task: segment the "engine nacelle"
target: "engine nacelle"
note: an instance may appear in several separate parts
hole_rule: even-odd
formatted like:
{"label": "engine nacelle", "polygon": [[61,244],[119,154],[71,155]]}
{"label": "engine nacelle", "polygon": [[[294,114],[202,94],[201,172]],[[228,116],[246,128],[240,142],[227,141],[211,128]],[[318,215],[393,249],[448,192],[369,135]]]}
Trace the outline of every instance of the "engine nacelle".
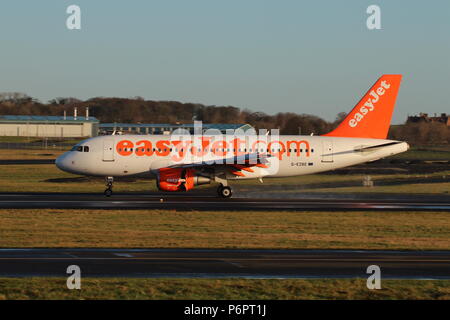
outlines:
{"label": "engine nacelle", "polygon": [[212,181],[210,178],[198,175],[196,175],[195,169],[175,168],[164,168],[160,169],[157,177],[157,186],[159,190],[168,191],[187,191],[193,189],[197,185],[208,184]]}

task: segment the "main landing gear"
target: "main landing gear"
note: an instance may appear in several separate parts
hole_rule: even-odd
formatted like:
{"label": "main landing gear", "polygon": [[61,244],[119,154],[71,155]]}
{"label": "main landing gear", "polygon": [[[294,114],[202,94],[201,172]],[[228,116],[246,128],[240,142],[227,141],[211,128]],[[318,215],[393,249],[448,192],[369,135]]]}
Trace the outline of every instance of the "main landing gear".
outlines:
{"label": "main landing gear", "polygon": [[227,186],[224,186],[223,184],[220,184],[217,190],[219,196],[225,198],[230,198],[232,195],[232,191],[231,187]]}
{"label": "main landing gear", "polygon": [[113,177],[106,177],[105,180],[106,187],[107,187],[105,191],[104,190],[104,195],[108,197],[110,197],[111,196],[113,192],[112,193],[113,181]]}

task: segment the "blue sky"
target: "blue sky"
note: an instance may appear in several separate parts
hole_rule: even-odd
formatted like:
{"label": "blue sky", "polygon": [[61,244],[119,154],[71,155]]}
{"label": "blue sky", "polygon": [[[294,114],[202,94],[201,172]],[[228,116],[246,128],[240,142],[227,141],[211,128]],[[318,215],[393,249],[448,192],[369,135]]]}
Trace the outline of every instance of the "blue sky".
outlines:
{"label": "blue sky", "polygon": [[[447,94],[450,81],[450,1],[374,1],[356,0],[326,1],[272,0],[141,0],[128,1],[98,0],[42,0],[38,1],[4,0],[0,3],[0,92],[17,91],[26,93],[43,101],[59,96],[72,96],[84,99],[99,96],[129,97],[138,96],[154,100],[174,100],[212,105],[230,105],[268,113],[285,112],[310,113],[333,121],[338,112],[349,110],[382,73],[400,73],[404,75],[393,123],[403,122],[408,114],[423,112],[435,113],[450,112]],[[71,31],[66,28],[66,8],[72,4],[80,5],[82,12],[82,30]],[[369,31],[366,27],[366,8],[372,4],[380,5],[382,30]]]}

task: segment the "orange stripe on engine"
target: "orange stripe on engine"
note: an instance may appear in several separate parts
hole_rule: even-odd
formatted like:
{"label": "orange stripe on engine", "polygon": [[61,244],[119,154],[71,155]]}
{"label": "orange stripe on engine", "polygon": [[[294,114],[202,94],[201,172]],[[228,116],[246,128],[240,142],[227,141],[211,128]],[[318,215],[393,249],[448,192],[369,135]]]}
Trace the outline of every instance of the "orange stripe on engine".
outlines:
{"label": "orange stripe on engine", "polygon": [[239,171],[231,171],[229,172],[235,175],[245,177],[245,174]]}
{"label": "orange stripe on engine", "polygon": [[238,169],[241,170],[247,171],[248,172],[252,172],[253,174],[254,170],[249,167],[243,166],[244,165],[234,164],[233,166]]}

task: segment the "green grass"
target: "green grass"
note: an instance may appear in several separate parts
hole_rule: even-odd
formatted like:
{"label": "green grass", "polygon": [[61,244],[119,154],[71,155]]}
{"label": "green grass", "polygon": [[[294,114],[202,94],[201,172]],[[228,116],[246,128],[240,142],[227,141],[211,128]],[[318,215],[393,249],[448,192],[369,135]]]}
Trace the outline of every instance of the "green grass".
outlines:
{"label": "green grass", "polygon": [[[450,192],[450,182],[444,182],[440,183],[428,183],[395,185],[387,186],[361,187],[335,187],[325,188],[305,189],[301,191],[308,192],[317,192],[324,193],[322,192],[345,193],[405,193],[412,194],[416,193],[425,194],[443,194],[448,195]],[[450,177],[447,177],[444,181],[450,181]]]}
{"label": "green grass", "polygon": [[450,249],[450,214],[446,212],[308,212],[281,211],[277,212],[245,211],[231,212],[225,211],[204,212],[200,211],[150,210],[73,210],[1,209],[0,214],[0,247],[80,247],[177,248],[263,248],[318,249],[365,249],[446,250]]}
{"label": "green grass", "polygon": [[320,279],[310,280],[298,279],[278,280],[271,280],[257,279],[253,280],[237,279],[97,279],[82,279],[80,290],[68,290],[66,286],[66,279],[58,278],[46,278],[16,279],[0,278],[0,299],[155,299],[184,299],[195,300],[212,299],[216,300],[231,299],[239,300],[258,299],[281,299],[403,299],[450,299],[450,281],[390,280],[384,280],[381,284],[382,288],[378,290],[367,290],[365,279],[332,279],[324,280]]}
{"label": "green grass", "polygon": [[66,151],[57,150],[53,148],[47,149],[29,149],[25,150],[21,149],[0,149],[0,160],[19,160],[40,159],[56,159],[60,155]]}
{"label": "green grass", "polygon": [[[282,178],[271,178],[265,179],[263,184],[256,180],[243,180],[233,183],[239,187],[240,192],[249,191],[254,191],[256,187],[262,189],[266,186],[274,185],[275,186],[290,186],[291,188],[278,190],[274,189],[269,191],[274,192],[279,192],[285,194],[293,191],[298,192],[303,192],[362,193],[366,192],[371,193],[407,193],[448,194],[450,191],[450,170],[431,173],[398,174],[370,174],[371,179],[374,183],[374,187],[362,187],[362,183],[365,175],[359,174],[347,174],[343,175],[331,174],[317,174],[294,177]],[[349,187],[339,187],[339,183],[348,183],[348,182],[360,184],[359,186]],[[312,188],[307,185],[312,184],[320,184],[327,184],[330,186]],[[443,182],[426,183],[428,179],[437,179]],[[410,180],[422,179],[425,183],[411,183]],[[396,182],[396,185],[389,185],[383,186],[383,182]],[[297,190],[292,190],[293,187],[297,187]]]}
{"label": "green grass", "polygon": [[[105,188],[104,178],[87,178],[67,173],[59,170],[54,164],[48,165],[7,165],[1,166],[0,177],[0,192],[93,192],[102,193]],[[114,185],[114,191],[119,192],[130,191],[128,192],[143,191],[157,191],[155,181],[145,180],[139,180],[132,183],[124,182],[116,182]],[[65,179],[76,179],[73,181],[65,181]]]}
{"label": "green grass", "polygon": [[450,148],[449,144],[444,146],[438,146],[432,147],[434,146],[420,147],[414,147],[403,153],[395,155],[389,158],[390,159],[414,160],[450,160]]}
{"label": "green grass", "polygon": [[[294,188],[298,187],[298,191],[319,192],[388,192],[421,193],[445,193],[449,191],[448,178],[450,171],[422,174],[390,174],[370,175],[375,184],[375,188],[354,187],[350,188],[339,188],[336,184],[342,182],[356,182],[362,185],[363,175],[359,174],[347,175],[334,175],[320,174],[283,178],[272,178],[264,179],[263,185],[257,180],[244,180],[231,182],[232,186],[238,187],[242,192],[262,189],[272,185],[277,186],[285,185]],[[102,193],[105,188],[103,178],[88,178],[67,173],[60,170],[53,164],[47,165],[4,165],[0,167],[0,192],[87,192]],[[114,186],[114,192],[136,192],[157,191],[155,180],[145,179],[139,179],[133,182],[115,181]],[[412,185],[407,179],[423,178],[425,183],[427,178],[444,177],[442,183],[422,184]],[[386,179],[398,181],[398,185],[381,187],[376,184]],[[330,188],[310,189],[307,184],[323,183],[329,184]],[[208,185],[195,188],[200,189],[215,187]],[[215,194],[215,190],[211,190],[211,194]]]}

